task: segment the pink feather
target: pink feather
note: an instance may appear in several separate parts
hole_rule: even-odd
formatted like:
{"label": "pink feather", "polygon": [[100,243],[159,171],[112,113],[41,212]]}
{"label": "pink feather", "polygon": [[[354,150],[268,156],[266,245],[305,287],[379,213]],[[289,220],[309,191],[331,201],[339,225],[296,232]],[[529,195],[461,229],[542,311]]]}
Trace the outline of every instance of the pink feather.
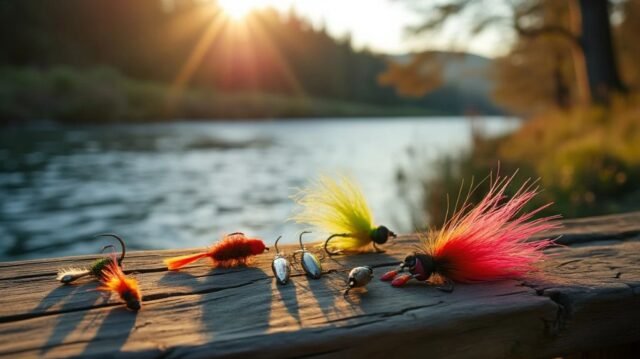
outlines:
{"label": "pink feather", "polygon": [[531,237],[559,227],[558,215],[531,220],[533,216],[551,204],[545,205],[531,212],[519,214],[523,208],[540,191],[527,181],[510,199],[505,194],[505,190],[512,180],[512,176],[502,178],[498,177],[492,183],[488,194],[473,208],[466,204],[438,231],[430,232],[423,242],[426,253],[432,256],[439,265],[439,273],[457,282],[491,281],[519,277],[537,269],[535,264],[544,259],[543,249],[553,244],[555,240],[549,239],[530,241]]}

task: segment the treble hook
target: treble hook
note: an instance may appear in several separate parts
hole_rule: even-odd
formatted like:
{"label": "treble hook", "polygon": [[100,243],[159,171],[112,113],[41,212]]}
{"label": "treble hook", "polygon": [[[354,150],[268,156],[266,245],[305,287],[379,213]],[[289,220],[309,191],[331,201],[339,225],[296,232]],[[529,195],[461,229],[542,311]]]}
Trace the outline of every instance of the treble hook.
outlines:
{"label": "treble hook", "polygon": [[329,241],[334,238],[337,237],[349,237],[352,235],[348,233],[343,233],[341,234],[333,234],[326,239],[324,245],[324,249],[325,251],[329,256],[336,255],[340,254],[340,252],[333,252],[329,250],[328,245]]}
{"label": "treble hook", "polygon": [[[114,238],[120,242],[121,246],[121,254],[119,259],[117,264],[121,266],[122,262],[125,257],[126,253],[126,245],[124,241],[121,237],[116,234],[112,233],[102,233],[104,234],[99,234],[94,237],[94,238],[105,237],[110,237]],[[112,248],[115,246],[111,245],[107,245],[102,248],[101,252],[108,248]]]}

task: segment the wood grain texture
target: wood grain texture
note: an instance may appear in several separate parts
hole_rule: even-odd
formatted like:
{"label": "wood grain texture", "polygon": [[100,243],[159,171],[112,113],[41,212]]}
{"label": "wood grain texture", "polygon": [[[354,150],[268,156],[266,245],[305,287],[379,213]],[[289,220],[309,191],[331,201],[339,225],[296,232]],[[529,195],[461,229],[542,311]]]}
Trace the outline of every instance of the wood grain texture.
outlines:
{"label": "wood grain texture", "polygon": [[[273,252],[258,256],[250,268],[211,269],[204,260],[179,272],[166,272],[162,258],[192,252],[188,250],[172,251],[133,252],[125,260],[126,271],[138,279],[144,294],[143,310],[136,314],[128,311],[115,300],[95,291],[96,283],[88,279],[71,286],[61,286],[54,280],[57,267],[90,263],[94,256],[0,263],[0,357],[128,356],[143,357],[256,357],[260,358],[329,357],[382,358],[419,355],[434,358],[505,357],[547,357],[640,341],[640,213],[623,215],[567,221],[564,230],[571,245],[548,250],[549,258],[540,273],[523,279],[471,285],[458,285],[451,295],[417,282],[399,290],[376,279],[364,290],[354,290],[346,299],[342,296],[346,274],[352,266],[373,265],[376,277],[397,265],[417,241],[416,236],[403,236],[385,248],[387,253],[341,256],[323,261],[325,275],[319,280],[310,280],[295,271],[291,283],[283,286],[276,285],[270,269]],[[289,253],[298,248],[282,247]]]}

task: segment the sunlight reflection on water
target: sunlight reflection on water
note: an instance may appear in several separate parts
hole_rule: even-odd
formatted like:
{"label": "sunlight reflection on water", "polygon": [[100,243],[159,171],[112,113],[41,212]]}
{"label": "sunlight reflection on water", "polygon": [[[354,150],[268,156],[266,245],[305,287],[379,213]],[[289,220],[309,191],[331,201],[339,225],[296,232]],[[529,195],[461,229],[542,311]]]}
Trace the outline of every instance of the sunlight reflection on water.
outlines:
{"label": "sunlight reflection on water", "polygon": [[[353,175],[363,187],[373,209],[377,222],[387,224],[398,232],[411,230],[405,205],[397,200],[396,172],[400,165],[408,163],[407,148],[413,146],[426,154],[425,162],[446,154],[458,153],[470,144],[470,122],[460,118],[396,118],[367,120],[284,121],[241,123],[190,123],[80,127],[46,126],[4,129],[0,135],[0,261],[63,255],[94,253],[102,245],[91,237],[97,233],[112,231],[123,235],[132,249],[156,249],[207,246],[224,233],[239,231],[263,237],[269,244],[280,234],[284,234],[283,242],[292,242],[299,226],[286,221],[294,207],[289,196],[317,174],[343,172]],[[498,118],[484,119],[484,129],[490,134],[498,134],[517,127],[519,122]]]}

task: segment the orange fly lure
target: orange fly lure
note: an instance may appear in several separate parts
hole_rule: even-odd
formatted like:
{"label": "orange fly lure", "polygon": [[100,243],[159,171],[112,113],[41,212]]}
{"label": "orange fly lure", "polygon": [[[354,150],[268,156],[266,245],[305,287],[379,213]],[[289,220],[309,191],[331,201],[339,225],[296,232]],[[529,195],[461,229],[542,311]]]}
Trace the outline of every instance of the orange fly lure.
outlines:
{"label": "orange fly lure", "polygon": [[127,277],[123,272],[121,268],[118,264],[114,256],[113,260],[103,269],[100,278],[100,282],[103,284],[97,289],[104,291],[117,294],[120,299],[124,301],[127,308],[133,311],[137,311],[141,308],[142,296],[136,279]]}
{"label": "orange fly lure", "polygon": [[206,257],[210,258],[214,267],[228,268],[233,267],[246,265],[252,256],[261,254],[268,249],[262,240],[257,238],[249,238],[239,231],[231,234],[225,235],[223,239],[204,252],[188,255],[169,258],[164,261],[169,270],[176,270],[191,263]]}

